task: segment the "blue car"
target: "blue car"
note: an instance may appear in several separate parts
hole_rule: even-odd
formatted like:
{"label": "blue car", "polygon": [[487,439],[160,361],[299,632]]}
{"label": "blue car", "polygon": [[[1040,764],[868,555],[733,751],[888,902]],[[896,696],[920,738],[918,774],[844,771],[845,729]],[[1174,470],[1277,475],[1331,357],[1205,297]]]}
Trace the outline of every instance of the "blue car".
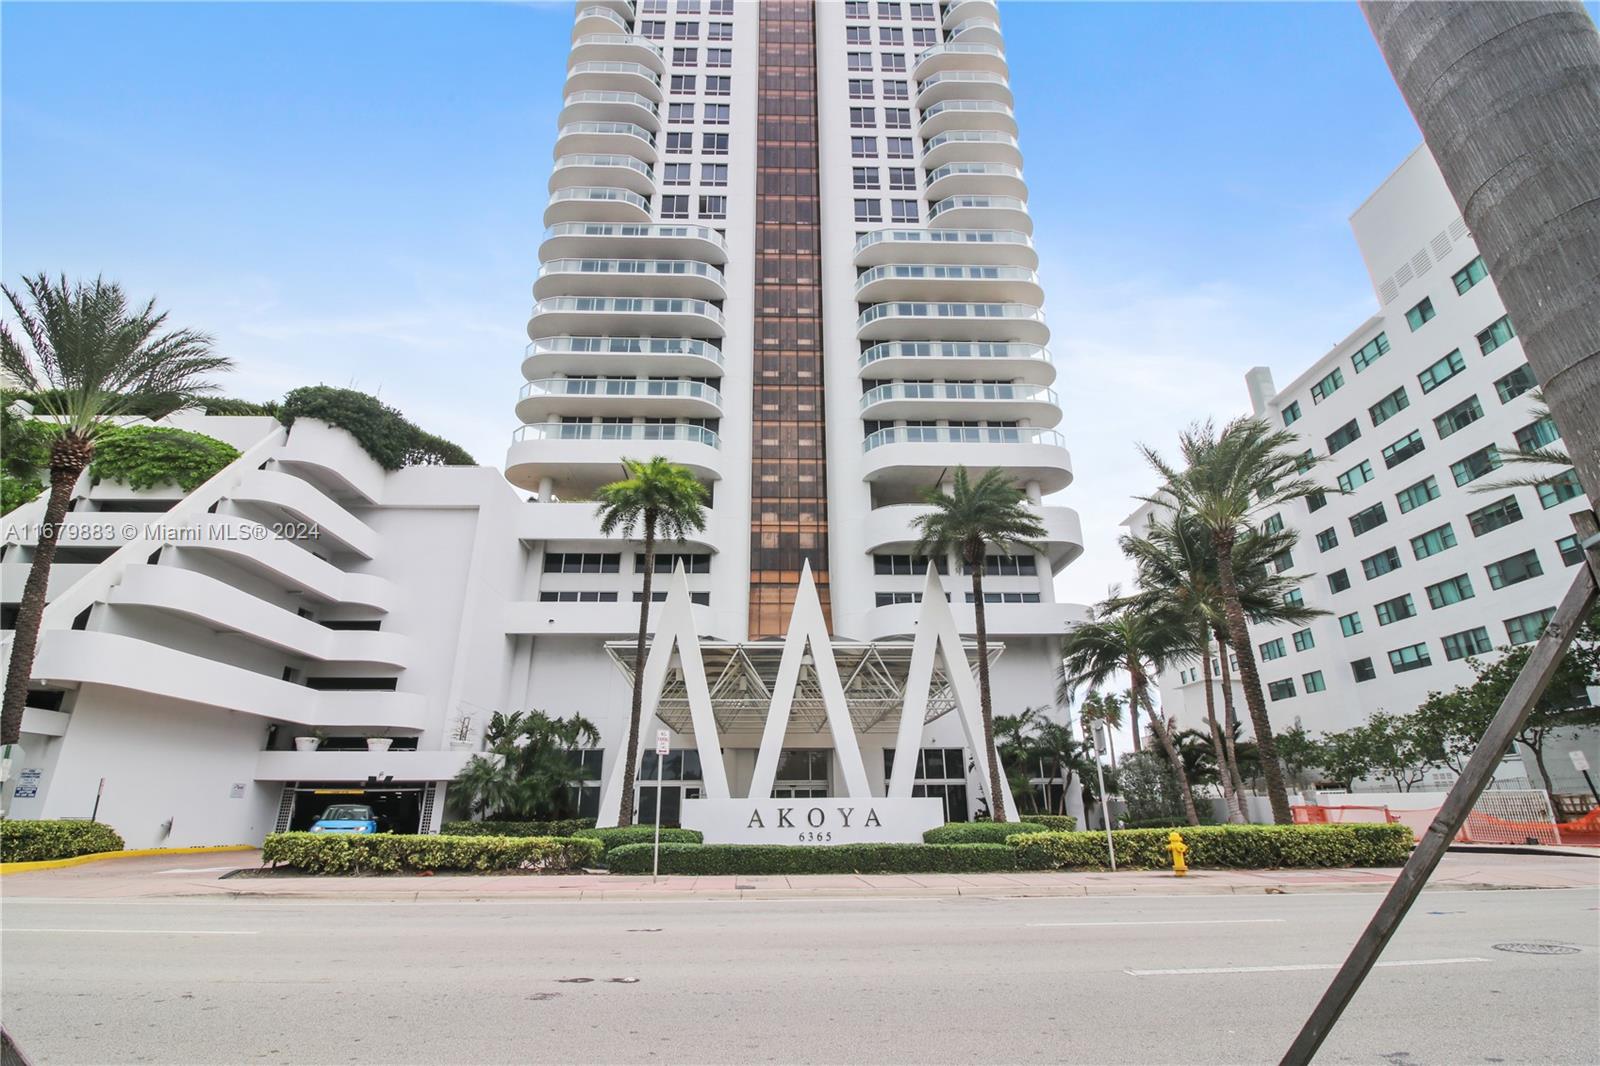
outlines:
{"label": "blue car", "polygon": [[346,833],[369,834],[378,832],[378,824],[373,810],[370,806],[353,804],[339,804],[328,807],[312,826],[310,831],[314,833]]}

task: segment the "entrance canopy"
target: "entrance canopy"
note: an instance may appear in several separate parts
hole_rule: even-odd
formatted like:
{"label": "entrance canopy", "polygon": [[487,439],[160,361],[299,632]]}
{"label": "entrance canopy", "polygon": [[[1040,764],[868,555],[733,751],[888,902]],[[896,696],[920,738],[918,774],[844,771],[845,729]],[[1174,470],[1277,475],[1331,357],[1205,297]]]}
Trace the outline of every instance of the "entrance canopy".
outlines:
{"label": "entrance canopy", "polygon": [[[714,716],[720,732],[763,732],[786,642],[775,640],[755,643],[701,642],[700,647]],[[835,640],[832,647],[850,716],[857,732],[894,732],[904,705],[913,645],[910,641],[862,643]],[[808,652],[802,663],[791,711],[791,728],[820,733],[827,727],[827,716],[812,658]],[[693,732],[683,670],[675,653],[657,707],[657,717],[677,733]],[[935,658],[924,722],[932,722],[955,709],[955,699],[941,659]],[[634,641],[609,641],[605,649],[632,685]],[[989,657],[991,664],[1004,650],[1004,644],[989,643]],[[969,659],[975,659],[976,643],[963,641],[963,650]]]}

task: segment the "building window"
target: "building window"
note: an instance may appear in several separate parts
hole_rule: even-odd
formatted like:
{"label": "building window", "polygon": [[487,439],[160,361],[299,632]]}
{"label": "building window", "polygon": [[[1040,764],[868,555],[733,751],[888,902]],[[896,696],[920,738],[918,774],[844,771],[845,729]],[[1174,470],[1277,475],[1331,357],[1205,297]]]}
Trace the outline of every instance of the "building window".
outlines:
{"label": "building window", "polygon": [[1271,535],[1282,531],[1284,527],[1284,523],[1281,514],[1275,513],[1261,523],[1260,529],[1263,534]]}
{"label": "building window", "polygon": [[1417,612],[1411,594],[1405,594],[1379,603],[1374,608],[1376,617],[1380,627],[1415,616]]}
{"label": "building window", "polygon": [[1373,480],[1374,474],[1370,461],[1362,461],[1361,463],[1339,475],[1337,480],[1341,490],[1347,493],[1364,484]]}
{"label": "building window", "polygon": [[870,128],[876,126],[876,108],[870,107],[852,107],[849,109],[850,123],[851,128]]}
{"label": "building window", "polygon": [[911,3],[910,8],[910,16],[913,21],[934,21],[936,17],[934,11],[935,5],[931,3]]}
{"label": "building window", "polygon": [[1492,644],[1486,628],[1480,626],[1469,630],[1445,635],[1441,641],[1446,660],[1455,661],[1469,656],[1486,654],[1492,650]]}
{"label": "building window", "polygon": [[1397,674],[1431,666],[1431,658],[1426,643],[1418,643],[1387,652],[1392,672]]}
{"label": "building window", "polygon": [[1424,450],[1423,440],[1419,431],[1413,431],[1406,436],[1385,447],[1381,452],[1387,468],[1391,469]]}
{"label": "building window", "polygon": [[[927,557],[904,554],[874,554],[874,573],[878,575],[893,576],[920,576],[925,574],[928,562]],[[948,574],[948,562],[942,555],[933,559],[938,574]]]}
{"label": "building window", "polygon": [[1311,630],[1307,628],[1296,631],[1291,635],[1293,645],[1297,652],[1302,652],[1315,648],[1314,638]]}
{"label": "building window", "polygon": [[1367,657],[1352,662],[1351,667],[1354,678],[1357,683],[1375,680],[1376,672],[1371,658]]}
{"label": "building window", "polygon": [[1464,294],[1485,277],[1488,273],[1480,255],[1452,276],[1452,280],[1458,294]]}
{"label": "building window", "polygon": [[849,89],[849,98],[869,100],[874,98],[874,83],[872,79],[849,79],[848,83]]}
{"label": "building window", "polygon": [[695,75],[687,75],[673,74],[670,79],[670,92],[674,94],[691,94],[695,92],[697,79]]}
{"label": "building window", "polygon": [[729,154],[730,135],[726,133],[720,133],[704,132],[702,136],[702,153],[710,155],[725,155]]}
{"label": "building window", "polygon": [[1543,572],[1536,550],[1531,549],[1490,564],[1485,568],[1492,588],[1496,590],[1541,576]]}
{"label": "building window", "polygon": [[[963,748],[930,748],[921,749],[916,763],[912,797],[939,799],[945,804],[945,822],[965,822],[969,819],[966,777],[967,760]],[[1053,810],[1060,807],[1062,786],[1056,778],[1054,782],[1036,778],[1035,783],[1048,800],[1047,805]],[[893,770],[894,750],[886,747],[883,751],[884,781],[889,781]],[[816,780],[826,782],[826,770]]]}
{"label": "building window", "polygon": [[873,54],[869,52],[848,52],[847,57],[847,67],[848,71],[865,72],[874,70],[873,59]]}
{"label": "building window", "polygon": [[[709,574],[711,556],[706,553],[656,553],[654,559],[654,572],[658,574],[672,574],[679,564],[683,564],[686,574]],[[643,573],[645,568],[645,555],[641,552],[635,552],[633,556],[634,573]]]}
{"label": "building window", "polygon": [[1400,568],[1401,564],[1400,556],[1395,548],[1391,547],[1381,552],[1362,560],[1363,571],[1366,578],[1371,580]]}
{"label": "building window", "polygon": [[1348,637],[1360,634],[1364,631],[1359,612],[1352,612],[1339,617],[1339,622],[1343,636]]}
{"label": "building window", "polygon": [[719,47],[706,49],[706,67],[711,68],[727,68],[732,66],[732,49]]}
{"label": "building window", "polygon": [[1390,345],[1384,332],[1380,332],[1377,336],[1352,355],[1352,363],[1355,370],[1358,374],[1379,359],[1390,350]]}
{"label": "building window", "polygon": [[1474,536],[1480,536],[1522,520],[1523,516],[1518,502],[1515,496],[1509,496],[1469,513],[1467,517]]}
{"label": "building window", "polygon": [[677,21],[674,26],[674,37],[678,40],[699,40],[699,22]]}
{"label": "building window", "polygon": [[[985,591],[983,601],[987,604],[1008,604],[1037,603],[1041,602],[1041,594],[1036,592],[997,592]],[[975,603],[973,593],[967,592],[965,598],[965,603]]]}
{"label": "building window", "polygon": [[1450,522],[1410,539],[1410,543],[1415,559],[1420,560],[1438,554],[1457,545],[1457,540]]}
{"label": "building window", "polygon": [[1283,602],[1287,605],[1293,607],[1304,606],[1304,595],[1298,587],[1290,590],[1283,595]]}
{"label": "building window", "polygon": [[1296,469],[1297,473],[1303,474],[1310,470],[1315,463],[1315,456],[1313,450],[1308,449],[1296,456]]}
{"label": "building window", "polygon": [[886,142],[886,156],[891,159],[912,159],[916,157],[912,138],[898,137],[887,137]]}
{"label": "building window", "polygon": [[569,802],[580,818],[592,818],[598,815],[602,789],[604,749],[573,749],[564,753],[572,766],[572,778],[567,787]]}
{"label": "building window", "polygon": [[1579,537],[1575,534],[1562,537],[1554,542],[1564,566],[1578,565],[1583,559],[1584,554]]}
{"label": "building window", "polygon": [[1435,311],[1430,298],[1426,297],[1406,313],[1406,319],[1411,331],[1414,332],[1422,327],[1421,326],[1435,317]]}
{"label": "building window", "polygon": [[1409,407],[1409,398],[1405,388],[1401,386],[1390,393],[1377,403],[1368,408],[1372,426],[1377,427],[1403,410]]}
{"label": "building window", "polygon": [[731,104],[715,104],[709,103],[705,105],[704,120],[705,124],[726,125],[730,124]]}
{"label": "building window", "polygon": [[1287,654],[1286,648],[1282,638],[1277,638],[1259,645],[1259,656],[1264,661],[1268,661],[1283,657]]}
{"label": "building window", "polygon": [[713,41],[731,41],[733,37],[733,23],[713,22],[708,24],[707,39]]}
{"label": "building window", "polygon": [[1324,439],[1330,455],[1353,443],[1360,438],[1361,432],[1358,424],[1353,418]]}
{"label": "building window", "polygon": [[1462,574],[1426,587],[1425,591],[1432,609],[1437,609],[1474,598],[1474,592],[1469,575]]}
{"label": "building window", "polygon": [[669,106],[667,121],[671,123],[693,123],[695,116],[695,104],[691,102],[671,102]]}
{"label": "building window", "polygon": [[1493,471],[1502,465],[1502,461],[1497,450],[1492,444],[1472,453],[1451,465],[1452,475],[1457,486],[1463,486]]}
{"label": "building window", "polygon": [[1483,417],[1484,411],[1475,393],[1449,409],[1434,419],[1434,425],[1440,440],[1444,439]]}
{"label": "building window", "polygon": [[853,167],[852,172],[853,189],[862,190],[876,190],[880,188],[880,175],[879,168],[873,167]]}
{"label": "building window", "polygon": [[1298,401],[1294,401],[1285,407],[1281,413],[1282,422],[1285,427],[1289,427],[1301,418],[1301,409]]}
{"label": "building window", "polygon": [[910,110],[906,108],[884,108],[884,128],[906,130],[911,128]]}
{"label": "building window", "polygon": [[1282,574],[1294,566],[1291,549],[1285,549],[1272,557],[1272,563],[1275,573]]}
{"label": "building window", "polygon": [[1515,337],[1511,321],[1508,316],[1503,316],[1475,336],[1483,355],[1487,355]]}
{"label": "building window", "polygon": [[1419,384],[1424,395],[1429,393],[1465,369],[1465,360],[1457,348],[1418,374]]}
{"label": "building window", "polygon": [[909,223],[913,224],[919,221],[919,202],[915,200],[903,199],[891,199],[891,221],[897,223]]}
{"label": "building window", "polygon": [[1537,490],[1542,508],[1548,509],[1566,501],[1573,499],[1583,493],[1574,468],[1570,468],[1560,474],[1539,484]]}
{"label": "building window", "polygon": [[1301,675],[1304,691],[1308,694],[1316,693],[1325,691],[1326,687],[1322,671],[1318,670]]}
{"label": "building window", "polygon": [[870,17],[870,3],[866,0],[845,0],[845,18],[865,19]]}
{"label": "building window", "polygon": [[1529,643],[1536,640],[1541,636],[1555,612],[1554,607],[1503,620],[1509,643],[1514,646]]}
{"label": "building window", "polygon": [[701,180],[703,185],[720,187],[728,185],[728,178],[729,168],[728,164],[716,164],[706,163],[701,165]]}
{"label": "building window", "polygon": [[1347,590],[1351,587],[1351,582],[1346,571],[1342,568],[1328,574],[1327,579],[1331,593],[1335,594]]}
{"label": "building window", "polygon": [[1311,393],[1314,404],[1318,404],[1338,390],[1344,383],[1342,372],[1339,368],[1334,368],[1330,373],[1311,387]]}
{"label": "building window", "polygon": [[856,46],[871,46],[871,30],[869,26],[846,26],[846,44]]}
{"label": "building window", "polygon": [[725,75],[707,75],[705,91],[708,96],[731,96],[731,76]]}
{"label": "building window", "polygon": [[[1037,573],[1035,557],[1031,555],[1017,556],[986,555],[984,563],[986,574],[1002,576],[1033,576]],[[970,575],[972,569],[964,563],[961,572]]]}
{"label": "building window", "polygon": [[660,199],[660,218],[665,219],[689,219],[689,197],[685,195],[662,195]]}
{"label": "building window", "polygon": [[916,172],[914,168],[891,167],[889,171],[889,190],[894,191],[915,191],[917,187]]}
{"label": "building window", "polygon": [[1327,503],[1326,494],[1320,490],[1309,493],[1306,497],[1306,502],[1308,511],[1313,513],[1323,508]]}
{"label": "building window", "polygon": [[698,48],[675,47],[672,51],[672,66],[694,66],[698,64]]}
{"label": "building window", "polygon": [[877,199],[854,199],[854,220],[858,222],[881,222],[883,217],[881,207],[882,201]]}
{"label": "building window", "polygon": [[728,197],[720,195],[700,196],[698,217],[703,220],[718,220],[727,218],[727,207]]}
{"label": "building window", "polygon": [[905,72],[907,68],[905,53],[883,53],[882,58],[882,70],[889,72]]}
{"label": "building window", "polygon": [[1528,364],[1524,364],[1515,370],[1496,380],[1495,385],[1500,401],[1504,404],[1537,386],[1537,381]]}
{"label": "building window", "polygon": [[882,95],[884,99],[905,101],[909,99],[909,93],[908,82],[903,79],[884,79],[882,83]]}
{"label": "building window", "polygon": [[664,143],[664,151],[669,154],[690,154],[693,150],[693,133],[689,131],[676,131],[666,133]]}
{"label": "building window", "polygon": [[675,186],[688,185],[692,183],[692,164],[686,163],[667,163],[662,165],[662,182],[664,186]]}
{"label": "building window", "polygon": [[1516,430],[1514,436],[1518,449],[1524,452],[1534,451],[1545,447],[1560,439],[1560,433],[1552,417],[1545,416]]}
{"label": "building window", "polygon": [[1349,520],[1353,536],[1359,536],[1386,523],[1388,519],[1383,505],[1381,501],[1351,516]]}
{"label": "building window", "polygon": [[[702,606],[710,606],[710,592],[690,592],[691,603]],[[668,590],[652,590],[651,597],[651,603],[664,603],[668,596]],[[637,591],[632,594],[632,602],[637,603],[642,602],[643,596],[642,591]]]}
{"label": "building window", "polygon": [[578,602],[589,603],[618,603],[618,594],[614,591],[574,591],[570,590],[552,591],[547,591],[540,592],[540,602],[551,603],[559,602],[564,603]]}
{"label": "building window", "polygon": [[1268,689],[1269,699],[1275,701],[1296,697],[1295,683],[1292,678],[1269,682]]}
{"label": "building window", "polygon": [[1424,479],[1398,492],[1396,498],[1401,513],[1407,513],[1439,497],[1440,491],[1435,477],[1431,475]]}
{"label": "building window", "polygon": [[543,573],[619,573],[620,553],[571,553],[549,552],[544,556]]}
{"label": "building window", "polygon": [[874,157],[878,154],[877,141],[876,137],[851,137],[852,153],[853,158],[867,158]]}

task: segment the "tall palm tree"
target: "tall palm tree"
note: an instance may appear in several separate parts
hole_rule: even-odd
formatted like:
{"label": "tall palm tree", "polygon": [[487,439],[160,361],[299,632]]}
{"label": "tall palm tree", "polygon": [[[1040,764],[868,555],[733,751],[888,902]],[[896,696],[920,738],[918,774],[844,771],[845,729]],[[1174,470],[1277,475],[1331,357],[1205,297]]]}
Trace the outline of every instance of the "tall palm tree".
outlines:
{"label": "tall palm tree", "polygon": [[1180,753],[1175,747],[1163,713],[1157,710],[1150,696],[1154,675],[1188,652],[1193,641],[1178,611],[1153,609],[1114,596],[1093,610],[1089,618],[1069,631],[1061,650],[1063,663],[1058,683],[1058,701],[1069,704],[1080,687],[1100,688],[1122,671],[1129,676],[1129,707],[1145,709],[1152,730],[1176,776],[1189,824],[1198,825],[1199,821]]}
{"label": "tall palm tree", "polygon": [[999,469],[989,469],[974,483],[965,466],[958,466],[953,473],[950,492],[930,489],[924,499],[934,510],[914,519],[920,533],[917,553],[929,557],[956,552],[971,575],[979,688],[986,759],[989,771],[992,820],[1005,822],[1002,769],[995,747],[983,582],[987,554],[991,549],[1004,554],[1041,551],[1035,542],[1047,532],[1015,482]]}
{"label": "tall palm tree", "polygon": [[705,529],[706,489],[688,469],[659,456],[647,461],[623,458],[624,479],[602,486],[597,492],[601,534],[631,539],[636,529],[642,530],[643,542],[644,576],[634,657],[632,698],[623,774],[619,825],[633,824],[634,812],[635,767],[637,762],[648,624],[655,567],[655,549],[658,538],[681,542],[688,533]]}
{"label": "tall palm tree", "polygon": [[1139,445],[1144,458],[1164,481],[1157,495],[1145,498],[1148,502],[1190,514],[1212,538],[1229,637],[1239,664],[1239,671],[1260,752],[1269,800],[1277,824],[1292,823],[1285,784],[1272,741],[1272,731],[1250,640],[1248,619],[1241,603],[1240,582],[1234,566],[1235,543],[1251,529],[1254,520],[1272,508],[1320,492],[1320,486],[1303,475],[1312,461],[1290,450],[1297,446],[1297,436],[1254,418],[1239,418],[1227,424],[1219,435],[1210,421],[1189,426],[1179,437],[1185,467],[1179,470],[1148,445]]}
{"label": "tall palm tree", "polygon": [[0,745],[17,742],[60,528],[79,477],[92,461],[98,436],[117,417],[137,413],[159,417],[183,406],[215,387],[209,376],[232,368],[232,360],[214,352],[210,336],[190,329],[164,330],[168,314],[156,311],[153,299],[134,309],[119,285],[98,278],[89,283],[54,280],[43,274],[23,278],[24,294],[0,285],[22,335],[16,336],[9,325],[0,321],[0,364],[20,389],[33,395],[35,412],[49,426],[49,495],[33,559],[19,606],[0,716]]}

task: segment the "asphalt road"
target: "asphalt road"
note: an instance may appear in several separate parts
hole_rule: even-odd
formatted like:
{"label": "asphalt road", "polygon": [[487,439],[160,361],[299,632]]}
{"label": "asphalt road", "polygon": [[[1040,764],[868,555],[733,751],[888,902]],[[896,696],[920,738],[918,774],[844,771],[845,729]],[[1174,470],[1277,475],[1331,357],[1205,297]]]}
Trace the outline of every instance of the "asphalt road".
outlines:
{"label": "asphalt road", "polygon": [[[1370,893],[1214,897],[466,903],[6,900],[3,912],[0,1018],[37,1066],[61,1063],[977,1062],[1176,1063],[1276,1062],[1380,897]],[[1436,891],[1425,894],[1318,1059],[1328,1064],[1593,1063],[1600,1060],[1600,893],[1585,890]],[[1511,941],[1576,946],[1571,954],[1520,954],[1495,948]]]}

